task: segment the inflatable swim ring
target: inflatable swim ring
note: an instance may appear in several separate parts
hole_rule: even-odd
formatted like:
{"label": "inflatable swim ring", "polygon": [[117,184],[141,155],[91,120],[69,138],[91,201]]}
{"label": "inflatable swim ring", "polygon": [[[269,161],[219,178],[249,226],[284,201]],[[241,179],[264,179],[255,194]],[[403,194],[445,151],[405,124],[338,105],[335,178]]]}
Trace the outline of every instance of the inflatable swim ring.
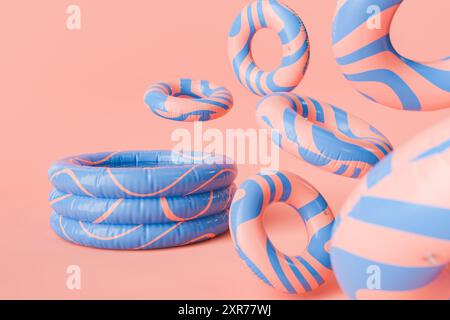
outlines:
{"label": "inflatable swim ring", "polygon": [[205,80],[199,81],[188,79],[181,79],[176,81],[162,82],[152,85],[148,90],[145,96],[145,102],[151,109],[153,113],[163,118],[178,121],[184,121],[188,122],[213,120],[221,117],[230,111],[233,106],[233,95],[225,88],[214,85]]}
{"label": "inflatable swim ring", "polygon": [[184,196],[196,193],[202,193],[230,186],[233,182],[237,174],[237,168],[230,160],[220,156],[215,157],[194,153],[190,156],[185,154],[177,154],[170,151],[137,151],[93,154],[67,158],[56,163],[49,170],[49,178],[55,188],[64,193],[95,198],[145,198],[175,196]]}
{"label": "inflatable swim ring", "polygon": [[387,138],[371,125],[335,106],[291,93],[279,93],[267,96],[261,99],[257,106],[257,117],[261,126],[273,130],[272,138],[273,142],[283,149],[311,164],[329,172],[352,178],[360,178],[377,163],[393,150]]}
{"label": "inflatable swim ring", "polygon": [[[274,172],[272,173],[263,173],[244,182],[236,193],[230,211],[230,229],[235,246],[240,256],[257,276],[268,285],[289,293],[298,294],[314,290],[326,282],[327,278],[332,274],[328,249],[334,217],[326,202],[320,193],[308,183],[292,173],[284,172]],[[268,205],[277,202],[283,202],[294,208],[305,222],[309,239],[309,243],[304,253],[299,256],[289,256],[282,253],[273,245],[266,233],[263,224],[263,215]]]}
{"label": "inflatable swim ring", "polygon": [[[229,55],[233,69],[241,84],[257,95],[266,95],[275,92],[288,92],[293,90],[301,81],[306,71],[309,60],[310,50],[307,32],[301,20],[293,10],[275,0],[259,0],[251,3],[243,9],[234,22],[229,35]],[[256,32],[264,28],[268,28],[277,32],[282,43],[283,49],[283,56],[281,64],[277,69],[271,72],[265,72],[256,65],[251,52],[251,43]]]}
{"label": "inflatable swim ring", "polygon": [[[345,0],[339,2],[334,22],[333,39],[334,49],[338,64],[342,67],[345,76],[363,95],[376,102],[396,109],[418,111],[429,111],[450,107],[450,57],[430,63],[421,63],[413,61],[402,56],[393,48],[390,37],[391,24],[396,12],[403,0]],[[370,7],[380,11],[374,16],[367,13]],[[380,26],[372,26],[374,19],[378,19]]]}
{"label": "inflatable swim ring", "polygon": [[450,180],[450,118],[446,121],[415,138],[383,160],[362,180],[343,208],[334,228],[331,252],[332,265],[339,283],[349,297],[355,299],[450,299],[450,201],[448,184]]}
{"label": "inflatable swim ring", "polygon": [[211,239],[227,231],[228,229],[228,212],[222,213],[199,219],[174,223],[143,225],[120,225],[96,224],[79,221],[64,217],[55,213],[52,214],[50,220],[52,229],[62,238],[70,242],[80,245],[103,249],[126,250],[140,250],[155,249],[181,246]]}
{"label": "inflatable swim ring", "polygon": [[153,198],[147,199],[123,199],[94,198],[83,196],[79,196],[63,193],[55,189],[50,194],[50,203],[54,211],[60,215],[72,219],[100,224],[151,224],[177,222],[191,220],[216,214],[228,209],[233,195],[236,189],[235,184],[229,187],[217,190],[185,196]]}

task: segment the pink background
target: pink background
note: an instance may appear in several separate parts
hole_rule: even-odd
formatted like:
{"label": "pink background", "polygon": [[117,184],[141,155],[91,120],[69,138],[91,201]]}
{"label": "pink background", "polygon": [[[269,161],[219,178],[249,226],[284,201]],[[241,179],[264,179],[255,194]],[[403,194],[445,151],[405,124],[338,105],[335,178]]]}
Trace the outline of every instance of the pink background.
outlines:
{"label": "pink background", "polygon": [[[49,217],[47,169],[54,160],[73,154],[128,149],[171,149],[170,135],[177,127],[192,128],[191,124],[174,123],[153,116],[142,101],[147,86],[153,82],[182,76],[208,79],[215,83],[226,86],[234,93],[236,104],[231,113],[222,119],[206,124],[205,128],[256,128],[254,106],[258,99],[241,86],[234,77],[227,56],[227,33],[237,13],[248,2],[244,0],[135,0],[131,1],[77,0],[11,0],[2,2],[0,13],[0,104],[2,109],[0,131],[1,162],[0,191],[2,201],[0,243],[0,298],[61,298],[188,299],[211,298],[236,299],[336,299],[345,298],[334,280],[318,291],[301,297],[280,294],[267,287],[255,277],[238,257],[228,235],[209,242],[184,248],[145,252],[113,252],[78,247],[60,240],[49,228]],[[334,60],[331,47],[331,25],[335,4],[334,0],[285,0],[301,16],[308,29],[312,46],[312,59],[308,73],[296,92],[331,102],[369,121],[386,134],[396,146],[423,129],[450,115],[450,110],[422,114],[397,111],[379,106],[358,95],[343,78]],[[450,55],[448,19],[450,2],[446,0],[409,0],[401,7],[393,27],[393,42],[400,52],[411,58],[427,60]],[[336,213],[357,182],[317,170],[282,152],[282,168],[300,174],[321,190]],[[275,205],[268,215],[267,227],[275,242],[288,253],[300,253],[304,247],[305,235],[299,232],[303,227],[283,205]],[[279,50],[274,50],[276,39],[271,32],[262,32],[255,41],[255,55],[262,66],[276,66]],[[78,4],[82,11],[82,30],[70,32],[66,27],[66,9],[69,4]],[[80,265],[82,273],[82,288],[78,292],[66,289],[66,268],[70,265]],[[257,166],[240,166],[239,182],[258,171]]]}

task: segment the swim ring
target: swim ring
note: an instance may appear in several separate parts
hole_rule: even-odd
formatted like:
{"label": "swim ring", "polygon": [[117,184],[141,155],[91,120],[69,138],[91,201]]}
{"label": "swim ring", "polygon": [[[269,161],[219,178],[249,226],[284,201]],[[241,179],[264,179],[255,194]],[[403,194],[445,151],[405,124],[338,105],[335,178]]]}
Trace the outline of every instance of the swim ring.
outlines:
{"label": "swim ring", "polygon": [[[229,56],[235,74],[243,86],[251,90],[254,94],[263,96],[275,92],[288,92],[293,90],[303,78],[309,62],[310,50],[307,32],[303,23],[296,13],[286,6],[275,0],[259,0],[251,3],[243,9],[233,23],[229,36]],[[283,55],[281,65],[271,72],[265,72],[256,65],[251,50],[251,45],[254,35],[263,28],[268,28],[277,32],[282,43]]]}
{"label": "swim ring", "polygon": [[145,95],[145,102],[157,116],[171,120],[188,122],[213,120],[221,117],[228,113],[233,106],[233,97],[228,89],[211,84],[209,81],[203,80],[199,81],[185,78],[179,80],[156,83],[150,87]]}
{"label": "swim ring", "polygon": [[[245,181],[237,191],[233,200],[230,213],[230,228],[235,247],[239,255],[259,278],[267,284],[282,291],[293,294],[298,294],[311,291],[324,284],[332,273],[329,254],[329,243],[334,217],[325,200],[315,188],[299,177],[289,172],[271,172],[269,173],[262,173],[251,179]],[[276,202],[283,202],[294,208],[306,225],[309,242],[304,253],[298,256],[289,256],[281,252],[273,245],[265,231],[263,223],[263,216],[267,206]]]}
{"label": "swim ring", "polygon": [[339,108],[327,103],[323,103],[314,99],[291,93],[275,93],[261,99],[257,106],[257,115],[258,121],[262,127],[272,130],[272,140],[276,145],[307,162],[322,169],[335,174],[353,178],[360,178],[376,164],[393,150],[390,142],[384,135],[371,125]]}
{"label": "swim ring", "polygon": [[[430,111],[450,107],[450,57],[429,63],[417,62],[404,57],[397,52],[391,43],[390,30],[392,21],[403,0],[345,0],[339,1],[333,29],[333,45],[337,61],[343,71],[345,76],[363,95],[376,102],[395,109],[415,111]],[[378,20],[378,25],[374,24],[374,20]],[[373,10],[374,14],[370,14]]]}

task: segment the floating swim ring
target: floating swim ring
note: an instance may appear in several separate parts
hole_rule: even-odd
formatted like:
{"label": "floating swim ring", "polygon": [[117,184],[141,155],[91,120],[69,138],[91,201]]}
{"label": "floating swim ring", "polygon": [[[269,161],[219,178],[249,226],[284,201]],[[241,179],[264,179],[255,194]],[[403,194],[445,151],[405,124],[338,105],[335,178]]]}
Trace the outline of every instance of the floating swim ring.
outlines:
{"label": "floating swim ring", "polygon": [[262,98],[257,107],[257,115],[260,125],[273,130],[272,138],[273,142],[283,149],[311,164],[329,172],[352,178],[360,178],[377,163],[393,150],[387,138],[371,125],[335,106],[291,93],[277,93]]}
{"label": "floating swim ring", "polygon": [[[230,229],[234,243],[239,255],[256,275],[268,285],[289,293],[298,294],[314,290],[323,284],[332,273],[328,249],[334,217],[322,195],[308,183],[292,173],[284,172],[272,172],[274,173],[261,174],[244,182],[236,193],[230,210]],[[263,224],[263,214],[269,204],[282,201],[294,208],[306,225],[309,241],[306,251],[300,256],[288,256],[276,249],[266,234]]]}
{"label": "floating swim ring", "polygon": [[450,201],[448,184],[450,180],[450,118],[445,122],[425,132],[397,150],[378,164],[363,180],[344,206],[333,231],[331,254],[333,268],[339,283],[349,297],[355,299],[450,299],[450,293]]}
{"label": "floating swim ring", "polygon": [[182,221],[175,223],[141,225],[120,225],[96,224],[75,220],[53,213],[50,219],[52,229],[61,237],[70,242],[80,245],[103,249],[126,250],[141,250],[156,249],[180,246],[194,243],[211,239],[228,230],[228,213],[224,212],[219,214],[199,219],[188,221]]}
{"label": "floating swim ring", "polygon": [[[357,90],[370,99],[376,102],[396,109],[418,111],[428,111],[450,107],[450,57],[430,63],[421,63],[413,61],[402,56],[393,48],[390,37],[391,23],[398,8],[404,0],[345,0],[339,2],[334,22],[333,39],[334,49],[338,64],[342,67],[345,77],[353,83]],[[375,16],[368,13],[371,8],[374,8]],[[376,19],[380,25],[373,25]]]}
{"label": "floating swim ring", "polygon": [[139,151],[137,152],[127,152],[105,153],[78,156],[65,159],[54,164],[49,170],[49,178],[55,188],[64,193],[95,198],[144,198],[178,196],[184,196],[198,193],[202,193],[230,186],[233,182],[237,174],[237,167],[230,160],[220,156],[214,157],[197,153],[187,154],[179,154],[168,151]]}
{"label": "floating swim ring", "polygon": [[152,85],[148,90],[145,96],[145,102],[151,109],[153,113],[163,118],[178,121],[184,121],[188,122],[213,120],[221,117],[228,113],[233,106],[233,95],[225,88],[214,85],[205,80],[199,81],[188,79],[181,79],[176,81],[162,82]]}
{"label": "floating swim ring", "polygon": [[[307,69],[310,51],[307,32],[301,20],[293,10],[275,0],[258,0],[244,8],[234,22],[229,35],[229,56],[235,73],[241,83],[256,95],[266,95],[275,92],[290,92],[300,83]],[[256,32],[264,28],[268,28],[278,32],[283,48],[283,56],[281,65],[275,70],[271,72],[265,72],[256,65],[251,52],[251,43]]]}
{"label": "floating swim ring", "polygon": [[235,184],[229,187],[217,190],[185,196],[167,197],[145,199],[124,199],[94,198],[63,193],[55,189],[50,194],[50,203],[54,211],[60,215],[71,219],[95,223],[96,224],[148,224],[178,222],[191,220],[216,214],[228,209],[233,195],[236,189]]}

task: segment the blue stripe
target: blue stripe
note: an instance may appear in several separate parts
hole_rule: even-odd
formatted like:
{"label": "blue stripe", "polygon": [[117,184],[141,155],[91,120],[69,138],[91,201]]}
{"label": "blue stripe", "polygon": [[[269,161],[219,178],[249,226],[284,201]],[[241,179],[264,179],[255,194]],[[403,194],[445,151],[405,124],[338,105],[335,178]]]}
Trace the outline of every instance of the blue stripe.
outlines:
{"label": "blue stripe", "polygon": [[283,193],[280,199],[281,202],[285,202],[286,201],[290,198],[292,190],[291,182],[290,181],[283,173],[279,172],[276,173],[276,174],[281,181],[283,186]]}
{"label": "blue stripe", "polygon": [[319,101],[312,99],[310,99],[313,103],[316,110],[316,121],[321,123],[325,123],[325,119],[323,107],[321,105]]}
{"label": "blue stripe", "polygon": [[167,111],[165,104],[169,96],[159,92],[150,92],[146,94],[145,99],[146,104],[153,110],[159,111],[157,110],[166,111]]}
{"label": "blue stripe", "polygon": [[304,206],[300,208],[297,210],[301,216],[304,221],[307,222],[311,219],[323,212],[328,208],[328,205],[325,200],[321,194],[319,194],[316,198]]}
{"label": "blue stripe", "polygon": [[259,70],[256,77],[255,82],[256,82],[257,88],[260,92],[264,96],[268,94],[263,90],[263,89],[261,85],[261,79],[264,73],[262,70]]}
{"label": "blue stripe", "polygon": [[337,43],[355,30],[370,18],[369,13],[367,13],[368,8],[373,5],[378,6],[382,12],[402,2],[404,0],[347,0],[338,12],[334,20],[333,37],[333,44]]}
{"label": "blue stripe", "polygon": [[[362,140],[366,141],[370,143],[378,149],[385,155],[389,154],[389,150],[387,150],[379,143],[385,144],[385,142],[379,138],[369,137],[360,137],[355,135],[351,129],[348,122],[348,114],[343,110],[334,106],[332,106],[335,116],[335,118],[338,130],[343,134],[348,137],[357,140]],[[378,142],[374,142],[374,140]]]}
{"label": "blue stripe", "polygon": [[264,15],[263,8],[263,4],[262,0],[258,0],[257,7],[258,16],[260,23],[263,28],[266,28],[267,26],[267,24]]}
{"label": "blue stripe", "polygon": [[234,20],[232,27],[229,34],[230,37],[234,37],[238,35],[240,33],[242,25],[242,13],[239,13],[238,17]]}
{"label": "blue stripe", "polygon": [[[308,104],[306,102],[302,97],[296,94],[297,99],[299,100],[302,106],[302,117],[306,119],[308,118],[309,112]],[[298,110],[297,111],[298,113]]]}
{"label": "blue stripe", "polygon": [[205,80],[201,80],[200,82],[201,86],[201,92],[206,96],[211,96],[216,90],[211,89],[210,84],[209,82]]}
{"label": "blue stripe", "polygon": [[420,155],[413,159],[413,161],[417,161],[437,155],[441,154],[445,152],[449,149],[450,149],[450,139],[449,139],[437,146],[429,149],[426,151],[420,154]]}
{"label": "blue stripe", "polygon": [[286,87],[280,86],[275,83],[274,79],[276,72],[276,71],[269,73],[267,77],[267,85],[271,91],[276,92],[289,92],[296,88],[296,86],[292,86]]}
{"label": "blue stripe", "polygon": [[335,174],[342,175],[345,173],[348,168],[348,165],[344,165],[344,163],[336,172],[335,170]]}
{"label": "blue stripe", "polygon": [[334,160],[347,161],[357,161],[366,163],[373,166],[379,162],[378,157],[371,152],[358,145],[342,141],[331,132],[323,128],[313,124],[312,131],[314,142],[318,149],[321,150],[324,155]]}
{"label": "blue stripe", "polygon": [[317,282],[320,286],[321,285],[325,282],[323,278],[321,276],[306,260],[299,256],[300,257],[296,257],[296,258],[309,272]]}
{"label": "blue stripe", "polygon": [[198,103],[209,104],[214,105],[223,109],[228,110],[229,108],[229,106],[223,103],[220,103],[220,102],[208,99],[203,98],[201,99],[196,99],[195,102]]}
{"label": "blue stripe", "polygon": [[173,94],[172,88],[167,84],[165,83],[160,82],[162,83],[158,83],[158,85],[160,85],[164,87],[168,90],[170,96],[171,95]]}
{"label": "blue stripe", "polygon": [[294,294],[292,293],[296,293],[296,291],[288,279],[283,270],[276,254],[276,250],[275,249],[270,241],[271,240],[267,240],[266,249],[267,247],[267,253],[272,266],[274,270],[281,282],[289,293]]}
{"label": "blue stripe", "polygon": [[303,57],[306,53],[309,47],[309,45],[308,41],[305,41],[300,49],[292,55],[283,57],[282,64],[281,62],[281,67],[287,67],[295,63]]}
{"label": "blue stripe", "polygon": [[257,95],[257,93],[255,89],[253,88],[251,80],[251,75],[252,71],[256,68],[256,65],[254,63],[250,63],[250,64],[247,69],[245,79],[246,77],[246,82],[247,86],[252,92],[253,94]]}
{"label": "blue stripe", "polygon": [[270,190],[270,198],[269,202],[271,203],[275,200],[274,199],[276,192],[276,187],[274,182],[270,176],[262,174],[258,175],[260,176],[268,183]]}
{"label": "blue stripe", "polygon": [[354,178],[358,178],[360,175],[362,170],[360,169],[362,168],[355,168],[353,173],[351,177]]}
{"label": "blue stripe", "polygon": [[295,265],[293,261],[287,256],[286,255],[284,256],[289,265],[290,268],[300,283],[303,287],[306,292],[308,292],[312,290],[312,289],[308,282]]}
{"label": "blue stripe", "polygon": [[332,231],[334,223],[330,223],[318,231],[313,235],[309,244],[307,248],[308,253],[312,256],[321,264],[325,267],[331,269],[330,255],[325,249],[325,245],[331,238]]}
{"label": "blue stripe", "polygon": [[291,109],[285,109],[285,111],[283,115],[283,120],[284,124],[285,132],[287,139],[295,143],[300,144],[297,134],[295,130],[295,122],[297,114]]}
{"label": "blue stripe", "polygon": [[377,185],[380,182],[386,177],[392,173],[392,154],[390,154],[379,163],[370,171],[368,173],[366,177],[367,177],[367,187],[370,189]]}
{"label": "blue stripe", "polygon": [[296,38],[301,31],[302,24],[299,18],[289,9],[275,0],[270,0],[269,2],[271,6],[274,11],[284,23],[285,28],[279,32],[279,36],[281,40],[282,44],[287,44]]}
{"label": "blue stripe", "polygon": [[421,106],[420,101],[414,92],[402,78],[395,73],[389,70],[385,69],[379,69],[364,72],[356,74],[346,74],[345,76],[348,80],[356,82],[377,82],[382,83],[386,85],[391,88],[400,99],[405,110],[412,110],[421,111]]}
{"label": "blue stripe", "polygon": [[367,281],[369,276],[366,272],[370,266],[378,266],[380,269],[381,290],[386,291],[404,291],[413,290],[424,287],[429,284],[444,270],[445,266],[426,267],[404,267],[386,264],[379,261],[375,261],[363,258],[336,247],[332,247],[331,252],[334,270],[337,276],[340,285],[351,299],[356,299],[358,290],[367,290]]}
{"label": "blue stripe", "polygon": [[339,65],[346,65],[354,63],[372,56],[385,51],[389,51],[389,46],[388,44],[390,40],[389,35],[385,35],[379,39],[356,51],[350,54],[336,59]]}
{"label": "blue stripe", "polygon": [[412,69],[423,77],[428,81],[442,90],[450,93],[450,71],[437,69],[417,62],[411,60],[403,57],[395,50],[390,42],[388,42],[388,46],[390,46],[390,50],[397,55],[398,58],[400,59]]}
{"label": "blue stripe", "polygon": [[446,240],[450,240],[450,209],[412,203],[372,197],[362,197],[349,214],[350,217],[369,223],[424,236]]}

